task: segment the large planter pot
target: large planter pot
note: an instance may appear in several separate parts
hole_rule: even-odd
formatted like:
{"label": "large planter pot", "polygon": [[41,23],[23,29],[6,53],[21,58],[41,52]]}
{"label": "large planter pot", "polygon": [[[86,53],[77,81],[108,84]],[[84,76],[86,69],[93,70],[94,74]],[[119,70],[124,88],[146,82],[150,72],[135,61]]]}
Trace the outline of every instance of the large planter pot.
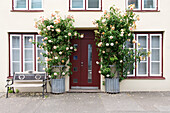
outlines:
{"label": "large planter pot", "polygon": [[63,79],[51,79],[51,92],[54,93],[59,94],[60,93],[64,93],[65,91],[65,78],[61,78]]}
{"label": "large planter pot", "polygon": [[120,92],[119,81],[119,77],[114,77],[116,78],[105,78],[105,91],[108,93],[114,93],[115,94]]}

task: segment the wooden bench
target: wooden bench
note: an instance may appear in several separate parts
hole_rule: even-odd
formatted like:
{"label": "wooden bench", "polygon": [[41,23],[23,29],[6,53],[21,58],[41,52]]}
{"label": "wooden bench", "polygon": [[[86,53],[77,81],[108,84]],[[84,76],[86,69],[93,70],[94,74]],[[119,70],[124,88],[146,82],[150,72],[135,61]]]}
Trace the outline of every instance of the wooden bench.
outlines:
{"label": "wooden bench", "polygon": [[14,88],[21,87],[27,88],[30,87],[41,87],[43,88],[42,95],[43,99],[44,97],[44,91],[46,88],[46,94],[47,92],[47,84],[46,73],[44,72],[15,72],[14,77],[13,75],[12,83],[10,84],[8,83],[12,80],[7,80],[7,85],[5,86],[7,89],[6,98],[8,98],[8,94],[9,88],[12,88],[13,89],[13,93],[15,93],[14,90]]}

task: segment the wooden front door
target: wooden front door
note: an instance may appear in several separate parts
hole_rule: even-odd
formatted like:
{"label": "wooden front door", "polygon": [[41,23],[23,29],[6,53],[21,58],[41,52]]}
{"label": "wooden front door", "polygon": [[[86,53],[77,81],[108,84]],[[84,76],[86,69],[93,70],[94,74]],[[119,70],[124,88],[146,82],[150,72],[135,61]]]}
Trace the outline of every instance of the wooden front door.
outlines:
{"label": "wooden front door", "polygon": [[72,40],[71,39],[72,44],[77,47],[77,51],[72,54],[70,58],[72,65],[72,69],[71,69],[73,73],[71,76],[70,81],[70,88],[75,89],[73,88],[82,89],[100,89],[100,75],[98,72],[100,67],[97,63],[96,65],[96,61],[99,61],[98,56],[96,43],[95,45],[95,38],[94,31],[77,31],[80,33],[84,34],[84,38],[79,40],[80,39]]}

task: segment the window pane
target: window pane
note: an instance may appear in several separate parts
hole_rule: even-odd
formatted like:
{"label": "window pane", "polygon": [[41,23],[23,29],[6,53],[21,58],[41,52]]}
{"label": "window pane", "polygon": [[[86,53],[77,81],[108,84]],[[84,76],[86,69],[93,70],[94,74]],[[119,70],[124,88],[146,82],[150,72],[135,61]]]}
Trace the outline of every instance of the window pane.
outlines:
{"label": "window pane", "polygon": [[38,63],[38,72],[44,72],[43,68],[45,68],[45,66],[44,66],[40,63]]}
{"label": "window pane", "polygon": [[12,50],[12,61],[20,61],[20,50]]}
{"label": "window pane", "polygon": [[145,62],[140,62],[142,63],[138,63],[138,74],[147,74],[146,69],[147,71],[146,67],[147,69],[147,63]]}
{"label": "window pane", "polygon": [[25,50],[25,61],[33,61],[33,50]]}
{"label": "window pane", "polygon": [[128,5],[135,4],[135,9],[138,9],[139,7],[139,0],[128,0]]}
{"label": "window pane", "polygon": [[15,0],[15,8],[26,8],[26,0]]}
{"label": "window pane", "polygon": [[40,57],[40,61],[41,60],[45,61],[45,58],[43,57],[44,56],[39,53],[45,53],[44,50],[38,50],[37,57]]}
{"label": "window pane", "polygon": [[12,36],[12,48],[20,48],[20,37],[18,36]]}
{"label": "window pane", "polygon": [[72,0],[72,8],[83,8],[83,0]]}
{"label": "window pane", "polygon": [[33,63],[31,62],[26,62],[25,65],[25,71],[32,70],[33,70]]}
{"label": "window pane", "polygon": [[99,0],[88,0],[88,8],[99,8]]}
{"label": "window pane", "polygon": [[140,43],[140,47],[138,48],[147,48],[147,37],[145,36],[138,36],[138,42]]}
{"label": "window pane", "polygon": [[24,42],[25,49],[26,48],[32,48],[33,46],[34,45],[30,42],[29,41],[30,37],[33,41],[33,36],[25,36],[24,39],[25,37]]}
{"label": "window pane", "polygon": [[124,45],[128,48],[133,48],[133,43],[129,42],[131,41],[126,41],[126,45]]}
{"label": "window pane", "polygon": [[12,64],[13,70],[12,68],[13,72],[12,73],[16,72],[20,72],[20,63],[18,62],[13,62]]}
{"label": "window pane", "polygon": [[42,8],[42,0],[32,0],[31,3],[31,8]]}
{"label": "window pane", "polygon": [[152,54],[151,61],[160,61],[160,50],[158,49],[152,49],[151,56]]}
{"label": "window pane", "polygon": [[158,63],[152,62],[151,65],[151,71],[152,69],[151,74],[160,74],[160,63]]}
{"label": "window pane", "polygon": [[39,36],[38,35],[37,40],[38,42],[43,43],[42,39],[45,37]]}
{"label": "window pane", "polygon": [[92,45],[90,44],[88,44],[88,83],[91,83],[92,81]]}
{"label": "window pane", "polygon": [[155,0],[144,0],[144,8],[155,8]]}
{"label": "window pane", "polygon": [[160,48],[160,36],[152,36],[152,48]]}

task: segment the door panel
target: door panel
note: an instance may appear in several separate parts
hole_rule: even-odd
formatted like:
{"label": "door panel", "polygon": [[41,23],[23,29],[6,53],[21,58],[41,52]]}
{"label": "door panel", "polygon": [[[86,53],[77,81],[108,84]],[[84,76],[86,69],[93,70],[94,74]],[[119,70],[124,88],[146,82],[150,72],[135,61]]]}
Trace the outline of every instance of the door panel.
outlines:
{"label": "door panel", "polygon": [[[98,57],[97,48],[94,39],[94,32],[92,31],[79,31],[79,32],[84,34],[84,38],[79,40],[80,39],[75,40],[71,40],[71,41],[73,45],[75,44],[79,45],[77,47],[77,51],[72,54],[70,58],[70,59],[72,63],[72,70],[73,74],[71,75],[70,82],[70,86],[85,87],[96,87],[100,88],[100,74],[98,72],[100,67],[96,63],[97,59],[98,61]],[[77,56],[77,60],[74,59],[75,56]],[[78,69],[77,70],[77,71],[74,70]]]}

